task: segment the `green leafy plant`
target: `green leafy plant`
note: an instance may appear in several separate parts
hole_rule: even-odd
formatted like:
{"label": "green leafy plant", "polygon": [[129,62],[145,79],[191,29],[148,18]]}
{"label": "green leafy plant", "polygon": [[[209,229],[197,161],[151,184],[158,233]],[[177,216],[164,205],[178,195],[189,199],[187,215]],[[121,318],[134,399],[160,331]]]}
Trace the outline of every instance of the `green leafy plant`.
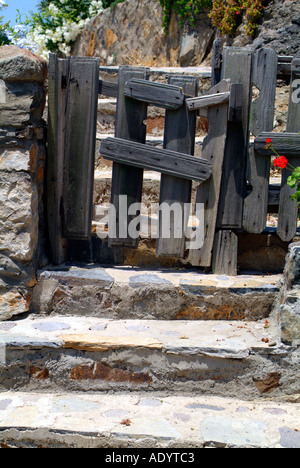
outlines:
{"label": "green leafy plant", "polygon": [[299,209],[300,209],[300,167],[295,167],[290,164],[288,160],[285,156],[280,156],[277,151],[272,147],[272,141],[269,137],[266,141],[267,144],[266,147],[272,150],[277,157],[273,162],[276,168],[291,170],[292,174],[288,177],[287,182],[288,186],[292,189],[296,189],[295,193],[291,197],[292,201],[297,200]]}
{"label": "green leafy plant", "polygon": [[72,45],[76,38],[87,22],[94,16],[103,10],[103,4],[101,0],[42,0],[39,5],[39,11],[36,13],[30,12],[29,16],[18,14],[17,21],[17,25],[25,27],[26,31],[27,47],[46,59],[48,58],[49,52],[59,52],[66,55],[70,54]]}
{"label": "green leafy plant", "polygon": [[[9,39],[7,35],[7,31],[9,27],[9,22],[5,23],[3,23],[4,16],[0,16],[0,46],[6,45],[10,43]],[[0,0],[0,11],[7,7],[8,5],[2,0]]]}
{"label": "green leafy plant", "polygon": [[165,32],[167,35],[172,11],[177,15],[180,26],[184,26],[185,21],[194,27],[200,12],[204,10],[209,10],[209,17],[211,18],[213,26],[217,27],[222,34],[233,36],[239,26],[243,21],[246,33],[250,36],[254,35],[259,21],[263,14],[264,9],[271,0],[160,0],[163,10],[163,24]]}

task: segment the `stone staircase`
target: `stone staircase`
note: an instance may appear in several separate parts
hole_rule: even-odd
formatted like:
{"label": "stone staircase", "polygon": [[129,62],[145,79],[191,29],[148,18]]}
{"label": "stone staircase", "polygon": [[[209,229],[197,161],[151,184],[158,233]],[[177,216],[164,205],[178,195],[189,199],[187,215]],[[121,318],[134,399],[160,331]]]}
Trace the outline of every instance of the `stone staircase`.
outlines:
{"label": "stone staircase", "polygon": [[[0,447],[91,448],[149,448],[262,447],[267,448],[300,447],[299,374],[298,306],[292,298],[299,297],[299,289],[287,292],[298,274],[246,274],[235,277],[208,274],[187,268],[187,264],[176,259],[156,259],[155,247],[141,238],[139,250],[126,252],[119,266],[101,266],[97,263],[83,264],[73,262],[40,270],[31,301],[30,313],[0,324]],[[110,198],[111,166],[97,154],[94,199],[96,205],[107,203]],[[114,131],[115,100],[100,99],[97,144]],[[149,115],[148,127],[152,129],[147,138],[149,144],[162,145],[163,116],[157,110]],[[152,173],[145,173],[144,188],[144,205],[158,201],[159,179]],[[279,271],[287,248],[270,236],[266,236],[266,245],[272,266],[277,252]],[[113,264],[109,254],[101,252],[101,258],[91,261]],[[256,245],[254,254],[258,262],[267,263]],[[201,151],[201,131],[197,136],[196,151]],[[285,328],[283,331],[279,305],[283,302],[282,313]],[[75,244],[76,256],[83,245]]]}
{"label": "stone staircase", "polygon": [[296,347],[282,344],[278,307],[283,275],[230,277],[204,274],[187,270],[156,270],[127,267],[101,268],[95,265],[65,265],[41,271],[32,302],[32,313],[20,319],[0,324],[1,339],[5,344],[5,362],[0,369],[0,446],[5,447],[102,447],[125,448],[270,447],[299,447],[299,410],[297,390],[299,371]]}

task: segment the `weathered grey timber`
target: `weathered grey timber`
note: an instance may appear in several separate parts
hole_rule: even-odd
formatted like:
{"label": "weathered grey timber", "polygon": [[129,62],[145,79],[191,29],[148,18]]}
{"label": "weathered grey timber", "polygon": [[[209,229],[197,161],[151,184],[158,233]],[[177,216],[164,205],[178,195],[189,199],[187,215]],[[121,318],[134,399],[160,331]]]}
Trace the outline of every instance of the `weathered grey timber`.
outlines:
{"label": "weathered grey timber", "polygon": [[134,78],[126,82],[124,89],[124,95],[131,98],[153,105],[167,109],[177,109],[182,106],[184,99],[183,90],[178,86],[167,84],[147,81]]}
{"label": "weathered grey timber", "polygon": [[[193,265],[210,266],[215,233],[218,209],[222,176],[224,155],[227,133],[229,100],[208,109],[209,132],[203,143],[202,157],[212,164],[212,175],[210,179],[200,185],[197,190],[196,203],[203,203],[205,208],[205,239],[204,244],[201,250],[190,252],[189,259]],[[210,93],[223,92],[229,92],[230,88],[230,80],[223,80],[213,88]]]}
{"label": "weathered grey timber", "polygon": [[[126,82],[133,78],[144,79],[149,79],[149,68],[120,67],[118,79],[118,89],[117,112],[115,132],[115,137],[141,143],[145,143],[146,137],[146,127],[145,122],[147,118],[147,104],[143,102],[137,101],[129,98],[124,95],[124,90]],[[127,195],[128,207],[134,203],[141,203],[142,196],[143,174],[143,167],[132,167],[115,161],[113,165],[112,182],[111,201],[115,208],[117,214],[119,211],[119,195]],[[133,247],[137,247],[138,243],[138,239],[133,239],[128,236],[120,238],[119,220],[117,217],[116,228],[116,233],[117,237],[115,239],[109,238],[109,245]],[[128,224],[130,221],[130,217],[128,217]]]}
{"label": "weathered grey timber", "polygon": [[118,138],[108,138],[101,143],[100,151],[103,157],[113,161],[117,161],[130,166],[152,170],[171,175],[184,178],[190,180],[203,181],[209,178],[211,174],[211,166],[208,161],[184,154],[173,151],[156,148],[144,144],[132,142]]}
{"label": "weathered grey timber", "polygon": [[[160,204],[165,203],[171,205],[176,202],[181,204],[182,210],[182,220],[181,218],[182,233],[181,238],[176,238],[174,231],[175,227],[174,223],[170,225],[170,239],[164,239],[161,232],[162,223],[161,212],[159,214],[159,235],[157,241],[157,256],[171,256],[183,258],[185,247],[185,229],[189,218],[184,219],[184,204],[191,202],[192,181],[174,176],[162,174],[161,178],[160,193]],[[164,148],[170,150],[191,155],[194,154],[196,120],[196,112],[189,113],[184,105],[176,111],[166,111],[164,135]],[[181,86],[185,95],[197,95],[198,91],[198,79],[195,77],[181,76],[170,76],[168,84]]]}
{"label": "weathered grey timber", "polygon": [[229,100],[230,92],[227,92],[223,93],[219,93],[206,96],[202,96],[193,98],[190,98],[186,100],[186,104],[189,110],[195,110],[203,108],[208,107],[214,106],[220,104]]}
{"label": "weathered grey timber", "polygon": [[[252,104],[250,120],[250,130],[255,137],[262,132],[272,131],[273,126],[277,78],[276,73],[278,60],[277,55],[272,49],[261,49],[255,54],[254,59],[252,78],[253,85],[257,87],[260,92],[259,96]],[[260,233],[265,229],[266,225],[269,198],[269,182],[271,161],[270,157],[257,152],[255,147],[251,146],[249,153],[248,178],[251,188],[250,194],[245,198],[244,207],[243,225],[246,231],[252,233]]]}
{"label": "weathered grey timber", "polygon": [[48,90],[48,148],[46,189],[47,205],[47,212],[49,243],[51,259],[53,263],[58,264],[63,263],[67,258],[67,242],[62,236],[61,204],[63,193],[63,169],[64,165],[65,123],[66,91],[66,87],[62,88],[61,83],[67,78],[69,67],[69,60],[57,59],[57,54],[49,54],[49,61]]}
{"label": "weathered grey timber", "polygon": [[[297,201],[292,201],[291,196],[295,193],[295,189],[291,189],[287,184],[287,178],[291,175],[291,171],[288,169],[284,169],[282,176],[282,183],[279,207],[278,230],[278,234],[281,239],[285,241],[291,241],[295,234],[297,228],[298,214],[299,211]],[[297,99],[294,99],[295,83],[298,87],[300,78],[300,50],[296,55],[292,62],[291,69],[291,76],[290,95],[286,131],[289,132],[299,133],[300,125],[300,105]],[[293,155],[293,150],[289,144],[288,153],[285,154],[288,158],[290,165],[297,168],[300,164],[300,151]]]}
{"label": "weathered grey timber", "polygon": [[63,205],[63,232],[66,238],[89,239],[91,232],[93,184],[97,113],[97,106],[99,78],[99,66],[100,60],[92,58],[88,59],[84,58],[72,57],[70,61],[70,68],[67,83],[67,95],[66,118],[64,172]]}
{"label": "weathered grey timber", "polygon": [[221,189],[219,209],[217,224],[219,228],[241,228],[242,224],[243,206],[246,187],[246,169],[248,153],[249,137],[249,115],[252,91],[251,86],[251,77],[253,52],[243,49],[230,47],[224,49],[223,58],[222,78],[230,78],[232,83],[238,83],[243,85],[242,106],[242,120],[237,122],[228,122],[226,146],[224,160],[224,166]]}
{"label": "weathered grey timber", "polygon": [[212,262],[212,270],[214,274],[223,274],[231,276],[237,275],[237,264],[238,244],[238,240],[237,236],[233,231],[229,230],[221,230],[216,233],[215,237],[215,241]]}

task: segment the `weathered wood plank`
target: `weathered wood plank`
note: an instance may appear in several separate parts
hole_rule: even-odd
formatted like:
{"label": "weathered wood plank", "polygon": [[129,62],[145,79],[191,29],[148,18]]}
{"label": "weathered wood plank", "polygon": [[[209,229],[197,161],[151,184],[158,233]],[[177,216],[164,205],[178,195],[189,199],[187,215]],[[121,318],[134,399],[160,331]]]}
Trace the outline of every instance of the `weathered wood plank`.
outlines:
{"label": "weathered wood plank", "polygon": [[129,98],[145,102],[149,104],[167,109],[177,109],[183,105],[184,99],[184,95],[182,90],[180,87],[173,85],[137,79],[133,78],[126,83],[124,89],[124,94]]}
{"label": "weathered wood plank", "polygon": [[230,97],[229,100],[228,121],[233,122],[241,122],[242,120],[242,114],[243,92],[243,85],[238,83],[235,83],[231,85]]}
{"label": "weathered wood plank", "polygon": [[101,143],[100,152],[103,157],[110,160],[115,161],[131,166],[160,172],[166,174],[191,180],[199,181],[203,181],[209,178],[211,174],[211,166],[209,162],[195,157],[173,151],[157,148],[152,146],[115,138],[108,138]]}
{"label": "weathered wood plank", "polygon": [[65,162],[64,175],[63,209],[64,216],[63,223],[65,237],[73,239],[89,239],[91,233],[93,192],[95,147],[98,97],[99,65],[100,59],[72,57],[70,63],[70,69],[67,86],[68,94],[66,116]]}
{"label": "weathered wood plank", "polygon": [[211,89],[221,81],[222,55],[222,42],[221,38],[214,39],[213,46],[212,69],[211,84]]}
{"label": "weathered wood plank", "polygon": [[106,81],[99,79],[99,91],[98,89],[99,94],[104,95],[110,97],[117,97],[118,95],[118,83],[116,82],[112,82]]}
{"label": "weathered wood plank", "polygon": [[[162,226],[163,220],[161,211],[159,214],[159,227],[156,252],[158,256],[169,256],[183,258],[185,249],[185,235],[188,218],[184,213],[184,204],[191,202],[192,181],[164,174],[162,173],[160,191],[160,207],[164,202],[171,206],[175,203],[179,203],[181,207],[181,217],[180,222],[182,230],[180,239],[175,232],[175,222],[170,224],[169,239],[164,239],[162,235]],[[182,106],[181,108],[175,111],[167,110],[165,119],[164,142],[164,148],[170,150],[191,155],[195,154],[194,153],[196,122],[196,113],[186,111],[186,106]],[[169,85],[177,85],[181,87],[185,95],[192,96],[198,94],[198,78],[185,76],[169,76]]]}
{"label": "weathered wood plank", "polygon": [[[255,137],[262,132],[272,131],[273,127],[277,78],[277,53],[271,49],[261,49],[255,53],[252,80],[254,85],[258,88],[260,92],[259,96],[252,104],[250,120],[250,130]],[[243,226],[246,231],[252,233],[262,233],[266,226],[268,206],[270,167],[271,161],[270,157],[261,154],[256,151],[253,145],[249,151],[248,179],[252,188],[251,193],[245,198],[244,205],[244,215]]]}
{"label": "weathered wood plank", "polygon": [[[124,90],[126,82],[133,78],[142,79],[149,79],[150,73],[150,68],[132,67],[123,66],[119,68],[118,83],[118,89],[117,110],[115,136],[122,139],[141,143],[145,143],[146,137],[146,127],[145,122],[147,118],[147,103],[134,100],[129,98],[124,95]],[[129,206],[135,203],[141,203],[142,197],[143,175],[143,168],[129,166],[118,162],[114,162],[112,176],[111,203],[114,205],[118,217],[120,207],[119,202],[119,195],[127,195],[127,214]],[[139,239],[133,239],[127,234],[123,233],[119,217],[116,219],[116,238],[109,237],[109,246],[124,246],[134,248],[138,246]],[[133,216],[127,215],[127,227]]]}
{"label": "weathered wood plank", "polygon": [[186,100],[186,104],[189,111],[190,111],[213,106],[229,101],[230,92],[226,92],[224,93],[220,93],[209,95],[201,96],[193,98],[190,98]]}
{"label": "weathered wood plank", "polygon": [[[203,266],[210,267],[211,263],[219,202],[224,157],[226,140],[228,119],[228,101],[208,109],[209,130],[208,134],[203,143],[202,157],[212,164],[212,175],[210,179],[198,186],[196,198],[196,203],[203,203],[205,210],[205,239],[203,247],[199,250],[190,252],[188,260],[194,266]],[[211,90],[212,93],[221,92],[228,92],[230,89],[230,80],[223,80]]]}
{"label": "weathered wood plank", "polygon": [[67,258],[68,241],[62,237],[62,224],[61,211],[63,187],[64,146],[65,111],[66,99],[66,90],[60,85],[65,81],[68,74],[69,60],[58,60],[56,54],[50,54],[49,59],[48,88],[48,146],[46,164],[46,198],[48,229],[50,250],[50,261],[54,264],[59,264],[64,262]]}
{"label": "weathered wood plank", "polygon": [[254,145],[256,152],[264,156],[275,156],[274,152],[269,148],[267,148],[266,139],[271,138],[273,147],[280,155],[284,155],[287,157],[296,157],[300,155],[300,135],[297,133],[291,133],[267,132],[263,132],[257,136],[255,140]]}
{"label": "weathered wood plank", "polygon": [[233,276],[237,276],[237,265],[238,243],[238,237],[233,231],[229,230],[221,230],[216,233],[215,237],[214,252],[212,264],[212,270],[214,274],[219,274]]}
{"label": "weathered wood plank", "polygon": [[[287,184],[287,179],[291,174],[291,170],[285,169],[282,174],[282,183],[279,206],[278,229],[277,228],[278,235],[282,240],[288,242],[292,240],[296,233],[297,227],[298,215],[299,211],[297,201],[292,201],[291,196],[295,193],[295,189],[291,189]],[[300,74],[300,50],[293,60],[291,66],[291,80],[289,106],[286,129],[287,132],[293,132],[298,134],[300,127],[300,112],[299,93],[296,92],[295,83],[298,88],[299,86]],[[288,153],[283,150],[281,152],[287,156],[290,164],[294,167],[298,167],[300,164],[300,150],[298,154],[294,152],[294,148],[290,148]],[[277,149],[274,142],[273,146]]]}
{"label": "weathered wood plank", "polygon": [[242,105],[242,120],[237,122],[228,122],[227,135],[220,198],[217,226],[220,228],[242,228],[242,223],[244,198],[246,194],[246,169],[248,157],[249,133],[249,116],[252,93],[251,80],[252,62],[253,52],[246,49],[232,47],[224,48],[223,59],[222,77],[231,79],[231,83],[243,84]]}

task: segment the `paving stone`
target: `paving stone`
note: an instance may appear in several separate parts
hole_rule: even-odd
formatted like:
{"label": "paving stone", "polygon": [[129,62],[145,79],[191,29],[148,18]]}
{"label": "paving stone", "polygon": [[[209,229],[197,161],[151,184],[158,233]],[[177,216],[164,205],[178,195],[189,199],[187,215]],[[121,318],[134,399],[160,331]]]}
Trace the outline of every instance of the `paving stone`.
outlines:
{"label": "paving stone", "polygon": [[300,448],[300,431],[298,430],[285,427],[280,427],[279,430],[281,438],[280,441],[282,447],[289,448]]}
{"label": "paving stone", "polygon": [[[22,446],[22,440],[27,447],[34,446],[52,447],[61,442],[63,433],[64,444],[70,447],[157,447],[235,447],[300,448],[299,405],[287,403],[261,402],[247,402],[235,399],[210,396],[179,396],[161,395],[159,400],[153,391],[147,399],[141,393],[111,394],[51,394],[28,392],[0,392],[0,442],[10,446]],[[155,406],[139,405],[141,401],[160,402]],[[279,410],[276,415],[265,411],[266,408]],[[216,408],[223,408],[222,416],[216,412]],[[240,414],[241,409],[248,410],[246,419],[244,414]]]}
{"label": "paving stone", "polygon": [[67,324],[62,322],[42,322],[40,323],[36,323],[32,326],[36,329],[41,331],[50,332],[61,330],[67,330],[71,328],[70,325]]}
{"label": "paving stone", "polygon": [[201,433],[205,440],[227,445],[240,446],[268,447],[268,442],[266,436],[266,425],[263,421],[249,419],[239,420],[231,418],[215,416],[217,417],[208,417],[203,420],[200,426]]}
{"label": "paving stone", "polygon": [[129,285],[133,287],[136,287],[140,285],[148,284],[171,284],[171,282],[154,274],[140,274],[142,275],[133,276],[129,278]]}

